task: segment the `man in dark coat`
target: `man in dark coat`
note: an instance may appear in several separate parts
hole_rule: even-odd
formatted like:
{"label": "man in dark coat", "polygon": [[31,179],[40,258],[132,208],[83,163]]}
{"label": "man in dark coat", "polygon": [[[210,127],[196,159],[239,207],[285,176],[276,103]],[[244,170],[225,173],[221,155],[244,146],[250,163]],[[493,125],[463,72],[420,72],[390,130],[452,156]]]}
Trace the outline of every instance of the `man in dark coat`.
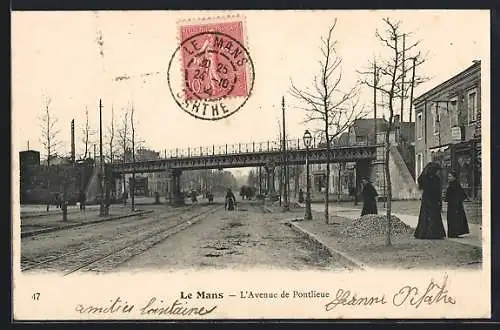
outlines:
{"label": "man in dark coat", "polygon": [[458,181],[456,172],[450,171],[449,176],[448,174],[449,184],[446,193],[445,199],[447,202],[447,224],[448,230],[447,234],[449,238],[456,238],[460,235],[469,234],[469,228],[463,204],[463,201],[467,199],[467,196],[464,190]]}
{"label": "man in dark coat", "polygon": [[363,178],[362,181],[363,187],[362,192],[363,202],[363,206],[361,216],[368,214],[378,214],[376,198],[378,194],[372,183],[366,178]]}
{"label": "man in dark coat", "polygon": [[233,193],[229,187],[227,190],[227,192],[225,198],[225,209],[231,211],[233,211],[235,206],[236,200],[236,199]]}
{"label": "man in dark coat", "polygon": [[418,179],[418,187],[423,191],[421,199],[421,205],[417,227],[414,233],[414,237],[418,239],[441,239],[446,236],[441,216],[441,209],[442,205],[441,200],[441,181],[438,175],[438,170],[441,168],[439,164],[432,162],[427,164]]}

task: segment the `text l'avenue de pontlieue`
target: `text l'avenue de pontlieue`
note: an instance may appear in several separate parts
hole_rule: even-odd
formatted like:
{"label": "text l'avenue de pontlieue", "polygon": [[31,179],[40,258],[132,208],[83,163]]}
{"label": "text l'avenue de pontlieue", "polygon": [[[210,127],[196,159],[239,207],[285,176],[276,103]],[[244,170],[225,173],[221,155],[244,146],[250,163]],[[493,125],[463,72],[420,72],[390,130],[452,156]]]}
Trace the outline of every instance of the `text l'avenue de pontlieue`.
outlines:
{"label": "text l'avenue de pontlieue", "polygon": [[447,275],[440,284],[431,279],[427,285],[420,287],[409,285],[405,285],[391,293],[375,295],[363,295],[352,290],[340,288],[333,293],[313,290],[291,290],[269,291],[244,290],[228,294],[223,292],[201,291],[192,292],[186,291],[181,291],[178,297],[172,301],[158,297],[151,297],[139,304],[133,304],[120,297],[116,297],[104,305],[89,305],[79,304],[75,305],[75,311],[81,314],[136,314],[153,316],[163,315],[186,316],[204,316],[213,312],[220,306],[216,304],[227,299],[240,299],[256,301],[289,300],[298,299],[302,300],[311,299],[326,300],[327,302],[321,304],[324,311],[331,311],[339,306],[358,307],[388,304],[397,307],[409,307],[418,308],[433,305],[454,305],[458,302],[449,292],[447,288]]}

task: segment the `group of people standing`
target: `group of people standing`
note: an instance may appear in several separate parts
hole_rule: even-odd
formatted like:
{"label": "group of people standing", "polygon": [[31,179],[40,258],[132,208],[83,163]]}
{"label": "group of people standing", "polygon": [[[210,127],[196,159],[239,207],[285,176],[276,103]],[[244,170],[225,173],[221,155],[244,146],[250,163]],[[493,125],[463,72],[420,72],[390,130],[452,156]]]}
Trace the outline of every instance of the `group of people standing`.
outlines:
{"label": "group of people standing", "polygon": [[[442,197],[441,199],[442,186],[440,177],[438,173],[441,168],[438,163],[432,162],[426,166],[417,180],[419,188],[422,191],[421,204],[417,226],[413,236],[418,239],[440,239],[446,237],[445,231],[441,215],[442,205]],[[447,224],[448,230],[446,235],[450,238],[456,238],[462,235],[470,233],[463,203],[468,198],[458,180],[456,172],[450,171],[448,175],[449,182],[444,199],[447,203]],[[377,214],[377,198],[378,194],[372,183],[371,184],[365,177],[362,181],[362,189],[363,205],[361,216],[368,214]]]}
{"label": "group of people standing", "polygon": [[[418,179],[418,185],[422,192],[421,205],[417,227],[413,236],[418,239],[440,239],[446,236],[441,216],[442,205],[441,190],[441,180],[438,173],[441,167],[438,163],[430,162],[424,169]],[[449,184],[445,196],[445,200],[448,204],[447,211],[447,221],[448,227],[447,236],[450,238],[456,238],[462,235],[469,233],[469,229],[463,203],[468,197],[458,181],[456,172],[450,171],[448,175]]]}

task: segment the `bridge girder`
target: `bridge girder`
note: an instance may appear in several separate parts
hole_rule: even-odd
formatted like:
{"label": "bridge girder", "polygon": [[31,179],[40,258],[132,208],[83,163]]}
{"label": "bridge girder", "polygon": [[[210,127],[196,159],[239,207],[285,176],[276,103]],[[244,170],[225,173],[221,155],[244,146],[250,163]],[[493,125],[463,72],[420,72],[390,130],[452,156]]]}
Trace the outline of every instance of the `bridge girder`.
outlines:
{"label": "bridge girder", "polygon": [[[283,154],[281,151],[273,151],[269,152],[264,152],[233,154],[211,155],[206,155],[202,156],[160,159],[151,161],[146,161],[131,163],[114,164],[110,165],[113,172],[117,173],[126,174],[134,172],[141,173],[161,172],[165,171],[169,168],[184,170],[217,169],[244,167],[253,167],[264,166],[272,160],[276,166],[281,166]],[[376,146],[353,146],[351,147],[332,148],[330,159],[332,163],[339,162],[353,162],[363,160],[376,160]],[[290,165],[301,165],[305,164],[306,154],[306,149],[294,150],[287,151],[287,163]],[[322,164],[326,163],[327,157],[327,148],[316,148],[309,150],[309,160],[310,164]]]}

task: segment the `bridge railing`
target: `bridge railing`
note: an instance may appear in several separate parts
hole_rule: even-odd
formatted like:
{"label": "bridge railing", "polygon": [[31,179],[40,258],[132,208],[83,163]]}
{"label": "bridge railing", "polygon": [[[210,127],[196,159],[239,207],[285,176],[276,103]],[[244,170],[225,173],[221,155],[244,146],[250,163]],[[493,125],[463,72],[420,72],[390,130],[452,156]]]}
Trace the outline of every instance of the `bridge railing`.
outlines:
{"label": "bridge railing", "polygon": [[[216,155],[232,155],[248,153],[274,152],[282,150],[282,145],[280,141],[274,140],[270,141],[245,143],[233,143],[222,145],[203,146],[195,147],[170,149],[164,152],[164,158],[177,158],[196,157]],[[290,139],[286,141],[287,150],[305,150],[306,148],[302,139]],[[324,142],[314,139],[313,140],[309,149],[321,148],[325,147]],[[334,143],[333,146],[345,146]],[[366,145],[366,143],[359,143],[358,145]]]}

